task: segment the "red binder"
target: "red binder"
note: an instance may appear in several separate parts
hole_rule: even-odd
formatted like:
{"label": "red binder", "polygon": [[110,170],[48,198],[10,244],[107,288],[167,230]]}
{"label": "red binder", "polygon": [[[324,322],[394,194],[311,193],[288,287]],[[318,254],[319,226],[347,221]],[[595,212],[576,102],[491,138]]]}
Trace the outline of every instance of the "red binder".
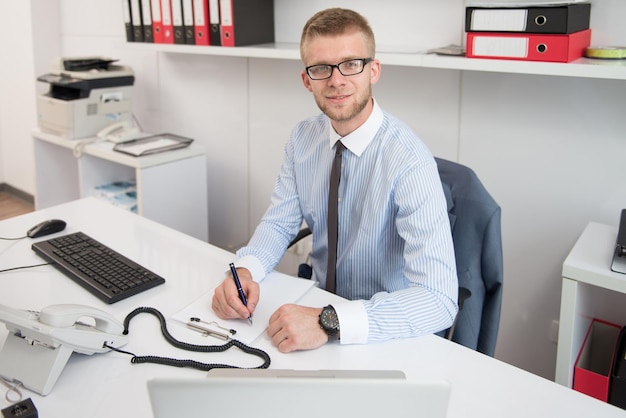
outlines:
{"label": "red binder", "polygon": [[161,4],[160,0],[151,0],[152,26],[153,24],[153,39],[154,43],[163,43],[162,17],[161,14]]}
{"label": "red binder", "polygon": [[581,31],[569,34],[525,34],[503,33],[467,32],[466,56],[470,58],[485,58],[553,62],[569,62],[582,57],[585,49],[590,45],[591,35],[591,29]]}
{"label": "red binder", "polygon": [[194,29],[195,35],[195,43],[198,45],[210,45],[209,15],[208,10],[208,0],[193,0]]}
{"label": "red binder", "polygon": [[170,44],[174,43],[174,39],[172,19],[171,10],[171,0],[160,0],[161,6],[161,11],[162,43]]}

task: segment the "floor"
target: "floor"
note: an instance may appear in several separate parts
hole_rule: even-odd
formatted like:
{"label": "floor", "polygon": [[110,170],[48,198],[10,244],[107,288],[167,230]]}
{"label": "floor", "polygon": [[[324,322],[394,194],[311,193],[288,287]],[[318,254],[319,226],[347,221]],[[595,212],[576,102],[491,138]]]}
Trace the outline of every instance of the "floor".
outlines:
{"label": "floor", "polygon": [[16,216],[34,211],[34,207],[30,204],[5,192],[0,192],[0,220],[7,219]]}

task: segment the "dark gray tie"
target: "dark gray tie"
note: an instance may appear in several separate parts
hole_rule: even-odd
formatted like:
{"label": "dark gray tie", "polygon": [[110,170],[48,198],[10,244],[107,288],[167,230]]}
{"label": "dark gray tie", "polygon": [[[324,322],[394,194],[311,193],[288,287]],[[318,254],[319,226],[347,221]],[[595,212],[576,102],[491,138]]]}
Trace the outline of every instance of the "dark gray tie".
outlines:
{"label": "dark gray tie", "polygon": [[336,287],[336,273],[337,251],[338,229],[338,191],[341,175],[342,153],[346,148],[341,141],[337,141],[335,156],[332,165],[330,179],[330,183],[328,205],[328,261],[326,283],[326,290],[335,293]]}

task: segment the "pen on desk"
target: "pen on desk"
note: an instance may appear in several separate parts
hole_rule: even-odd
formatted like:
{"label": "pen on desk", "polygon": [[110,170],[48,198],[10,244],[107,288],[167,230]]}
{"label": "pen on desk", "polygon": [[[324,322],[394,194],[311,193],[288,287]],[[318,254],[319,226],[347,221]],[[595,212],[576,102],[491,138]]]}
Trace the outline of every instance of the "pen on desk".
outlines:
{"label": "pen on desk", "polygon": [[[234,280],[236,285],[240,300],[241,300],[245,307],[246,305],[247,307],[247,302],[246,297],[242,289],[241,283],[238,276],[234,263],[230,263],[230,269]],[[248,320],[251,326],[252,324],[252,316],[251,313],[248,319]]]}
{"label": "pen on desk", "polygon": [[225,340],[229,340],[230,336],[227,334],[212,330],[198,325],[192,322],[188,322],[187,325],[190,328],[200,332],[204,335],[207,336],[212,336]]}

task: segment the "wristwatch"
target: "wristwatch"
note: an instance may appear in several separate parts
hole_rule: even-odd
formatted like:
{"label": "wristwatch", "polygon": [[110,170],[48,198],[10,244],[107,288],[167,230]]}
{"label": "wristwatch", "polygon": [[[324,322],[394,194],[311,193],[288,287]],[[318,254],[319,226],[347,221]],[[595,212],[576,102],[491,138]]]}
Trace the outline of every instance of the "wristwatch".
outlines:
{"label": "wristwatch", "polygon": [[322,311],[319,317],[319,322],[320,326],[325,332],[329,336],[329,341],[339,339],[340,335],[340,327],[338,317],[336,311],[332,305],[328,305],[322,309]]}

